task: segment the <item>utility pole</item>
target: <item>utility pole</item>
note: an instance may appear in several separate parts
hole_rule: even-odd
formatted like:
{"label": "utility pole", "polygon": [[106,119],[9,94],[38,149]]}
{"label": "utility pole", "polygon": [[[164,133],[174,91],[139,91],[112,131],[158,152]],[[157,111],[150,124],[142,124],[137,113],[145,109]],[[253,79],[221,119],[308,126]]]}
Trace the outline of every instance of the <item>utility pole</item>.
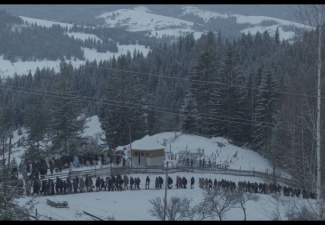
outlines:
{"label": "utility pole", "polygon": [[131,169],[132,167],[132,162],[133,164],[132,160],[133,162],[132,157],[132,153],[131,140],[131,135],[130,122],[129,124],[129,134],[130,144],[130,148],[131,162]]}
{"label": "utility pole", "polygon": [[168,160],[166,163],[166,173],[165,188],[165,192],[164,207],[164,221],[166,220],[166,216],[167,202],[167,197],[168,181]]}
{"label": "utility pole", "polygon": [[320,221],[321,219],[321,210],[322,212],[321,205],[322,201],[321,196],[321,162],[320,158],[321,156],[320,152],[321,148],[320,124],[321,106],[321,28],[322,24],[321,17],[321,7],[322,6],[318,5],[318,77],[317,90],[318,94],[317,95],[317,128],[316,140],[317,156],[317,204],[316,208],[317,216],[317,220]]}
{"label": "utility pole", "polygon": [[322,220],[322,202],[323,204],[321,189],[321,135],[320,131],[321,127],[321,122],[320,118],[321,114],[321,66],[322,62],[321,55],[321,50],[322,30],[321,28],[324,22],[325,8],[323,4],[312,5],[306,5],[298,7],[298,15],[304,24],[306,22],[310,25],[308,26],[314,27],[314,23],[318,30],[317,56],[317,89],[316,120],[316,163],[316,178],[316,196],[317,194],[316,203],[316,214],[317,220]]}

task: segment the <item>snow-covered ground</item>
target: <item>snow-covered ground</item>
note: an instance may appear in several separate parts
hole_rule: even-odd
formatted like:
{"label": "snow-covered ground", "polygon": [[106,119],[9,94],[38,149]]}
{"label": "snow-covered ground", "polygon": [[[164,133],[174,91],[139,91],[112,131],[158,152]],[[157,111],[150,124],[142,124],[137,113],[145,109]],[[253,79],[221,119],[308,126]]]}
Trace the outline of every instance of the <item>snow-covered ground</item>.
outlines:
{"label": "snow-covered ground", "polygon": [[[0,55],[0,78],[12,77],[15,73],[19,75],[31,73],[34,74],[37,67],[40,69],[49,67],[47,68],[53,69],[57,72],[59,71],[60,65],[61,60],[52,61],[48,60],[27,61],[23,62],[22,59],[12,63],[8,60],[4,60],[2,55]],[[145,47],[144,45],[121,45],[117,44],[118,49],[117,53],[108,51],[104,53],[98,53],[96,49],[83,48],[85,60],[78,60],[80,59],[72,60],[65,60],[69,63],[70,61],[72,65],[77,68],[81,65],[85,64],[86,60],[92,61],[97,60],[98,63],[101,60],[108,60],[114,57],[116,58],[124,54],[128,51],[133,55],[134,50],[141,52],[146,57],[150,49]],[[20,16],[24,22],[28,22],[28,24],[36,24],[40,26],[50,27],[56,24],[61,26],[71,28],[73,24],[43,20]],[[89,38],[101,41],[103,41],[95,35],[91,34],[72,32],[65,32],[69,37],[74,36],[75,39],[85,40]]]}
{"label": "snow-covered ground", "polygon": [[[50,67],[49,68],[53,68],[57,72],[59,71],[60,65],[61,60],[52,61],[48,60],[36,61],[24,61],[20,60],[12,63],[8,60],[4,60],[2,55],[0,55],[0,78],[12,77],[15,73],[19,75],[31,73],[34,74],[38,66],[39,69]],[[84,65],[87,59],[91,62],[92,61],[97,60],[97,62],[107,60],[114,57],[116,58],[124,54],[128,51],[133,55],[134,50],[142,52],[144,56],[148,56],[147,55],[150,49],[142,45],[118,45],[118,52],[116,53],[109,52],[103,53],[98,53],[96,49],[82,48],[84,51],[84,55],[86,60],[78,60],[80,59],[72,60],[66,60],[67,63],[71,63],[74,67],[78,68],[80,65]]]}
{"label": "snow-covered ground", "polygon": [[[198,16],[202,18],[206,22],[213,18],[221,18],[236,17],[236,22],[239,24],[248,23],[253,26],[246,28],[240,31],[246,34],[249,32],[254,35],[258,32],[262,33],[266,30],[272,36],[274,35],[277,28],[279,29],[280,40],[287,40],[293,38],[296,34],[292,31],[284,31],[281,26],[286,26],[291,25],[298,28],[312,29],[312,27],[303,24],[290,21],[271,17],[261,16],[248,16],[233,14],[223,14],[209,11],[205,11],[193,6],[187,6],[183,7],[184,11],[182,15],[190,14]],[[264,21],[273,21],[277,23],[276,25],[264,26],[260,25]]]}
{"label": "snow-covered ground", "polygon": [[[34,208],[31,209],[30,214],[35,215],[36,208],[40,220],[49,220],[49,217],[54,220],[92,220],[83,211],[90,213],[103,219],[113,216],[117,220],[154,220],[158,219],[152,216],[148,212],[152,207],[148,200],[158,197],[163,198],[165,193],[164,188],[160,190],[154,190],[154,181],[157,176],[161,176],[165,180],[166,175],[162,172],[161,174],[128,174],[128,176],[139,177],[141,181],[140,186],[141,190],[130,191],[130,190],[110,192],[106,191],[87,193],[81,193],[66,195],[44,196],[38,196],[33,200]],[[256,171],[264,171],[271,168],[269,162],[254,151],[234,146],[225,139],[220,137],[208,139],[200,136],[182,134],[179,132],[163,132],[150,137],[159,144],[165,144],[165,151],[176,154],[185,150],[195,153],[199,148],[204,151],[205,156],[218,155],[217,160],[229,162],[229,169],[252,170],[253,166]],[[174,187],[168,191],[167,199],[173,196],[186,197],[192,198],[192,205],[199,203],[203,197],[203,190],[198,187],[198,182],[199,178],[208,178],[220,180],[224,179],[238,183],[238,181],[263,182],[268,182],[257,177],[227,175],[223,174],[215,174],[207,171],[204,173],[189,173],[185,172],[169,173],[169,175],[175,182],[176,176],[186,177],[188,182],[193,175],[196,181],[194,189],[177,189]],[[269,195],[260,194],[260,200],[256,202],[247,202],[246,206],[247,216],[247,220],[271,220],[273,214],[276,206],[273,198]],[[102,136],[103,132],[100,127],[100,124],[97,115],[87,119],[86,128],[83,135],[98,138]],[[234,208],[225,214],[225,220],[243,220],[244,216],[243,211],[239,208]],[[47,199],[54,201],[67,201],[70,208],[54,208],[46,204]],[[16,161],[20,163],[20,156],[24,153],[24,148],[16,146],[12,149],[16,152],[10,157],[15,157]],[[22,135],[18,135],[18,131],[14,131],[13,144],[25,135],[25,131],[22,127]],[[25,206],[32,197],[25,196],[17,200],[19,204]],[[150,190],[145,190],[145,179],[147,175],[151,179]],[[285,219],[285,205],[279,205],[282,218]],[[92,167],[83,167],[77,169],[73,167],[72,171],[89,169]],[[302,199],[294,198],[280,197],[284,199],[294,199],[302,202]],[[222,143],[224,146],[220,148],[217,143]],[[232,157],[237,151],[237,158]],[[211,218],[217,221],[218,218]],[[315,204],[312,200],[311,204]]]}
{"label": "snow-covered ground", "polygon": [[[160,176],[165,180],[165,174],[128,174],[129,177],[139,177],[141,181],[139,190],[129,191],[131,190],[109,192],[105,191],[86,193],[81,193],[66,195],[44,196],[39,196],[34,199],[34,207],[29,213],[34,216],[36,208],[41,220],[49,220],[49,216],[54,220],[92,220],[92,218],[82,212],[85,211],[103,219],[107,220],[108,216],[113,216],[117,220],[158,220],[147,212],[153,207],[148,200],[159,197],[163,199],[165,195],[164,187],[158,190],[153,189],[154,185],[155,177]],[[192,176],[196,179],[194,189],[189,189],[189,184],[187,189],[177,189],[174,187],[167,191],[167,200],[175,196],[192,198],[191,207],[203,200],[203,190],[198,187],[198,182],[199,178],[208,178],[220,180],[224,179],[238,183],[238,181],[265,182],[255,177],[242,177],[226,175],[216,175],[207,173],[203,174],[180,173],[168,174],[175,182],[176,176],[186,177],[188,182]],[[246,205],[247,220],[271,220],[275,209],[274,200],[270,195],[258,194],[260,198],[258,202],[248,201]],[[244,220],[244,215],[242,209],[238,208],[234,208],[227,212],[223,220]],[[47,199],[60,202],[67,201],[69,208],[55,208],[46,204]],[[28,196],[18,199],[19,205],[24,205],[33,198]],[[279,206],[281,218],[285,219],[285,206],[281,205]],[[145,180],[148,175],[150,179],[150,190],[145,190]],[[284,199],[290,200],[290,197],[281,197]],[[218,220],[218,218],[211,218],[210,220]]]}

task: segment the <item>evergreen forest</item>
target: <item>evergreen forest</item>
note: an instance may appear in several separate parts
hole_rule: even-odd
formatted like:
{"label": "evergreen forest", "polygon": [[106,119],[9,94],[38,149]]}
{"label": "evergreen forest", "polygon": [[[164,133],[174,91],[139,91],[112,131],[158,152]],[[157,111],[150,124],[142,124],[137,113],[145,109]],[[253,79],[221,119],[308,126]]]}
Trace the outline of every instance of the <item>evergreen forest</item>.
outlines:
{"label": "evergreen forest", "polygon": [[[192,32],[173,41],[150,39],[150,50],[147,56],[137,51],[127,53],[118,57],[100,61],[89,61],[77,68],[62,60],[59,73],[52,68],[39,68],[35,73],[19,74],[0,80],[0,135],[9,137],[13,129],[27,128],[28,134],[27,146],[29,157],[40,157],[47,153],[64,152],[74,155],[90,146],[89,141],[82,139],[85,118],[98,115],[105,134],[105,140],[108,144],[113,141],[120,145],[129,144],[129,127],[132,131],[132,141],[142,138],[146,134],[152,135],[160,132],[177,131],[209,137],[223,136],[235,144],[252,149],[272,161],[274,165],[287,169],[300,183],[310,183],[316,172],[316,152],[315,137],[317,70],[316,60],[317,56],[316,43],[318,30],[303,33],[301,39],[290,43],[281,40],[278,32],[272,37],[268,33],[242,34],[240,38],[230,41],[220,31],[216,33],[209,31],[195,41]],[[93,45],[100,51],[106,51],[116,47],[113,40],[98,45],[89,39],[89,43],[75,40],[64,34],[64,29],[57,26],[50,28],[33,26],[14,29],[7,24],[13,21],[20,23],[19,18],[12,18],[9,22],[0,18],[0,53],[14,61],[16,56],[23,56],[26,60],[41,59],[62,59],[69,56],[83,59],[82,46]],[[110,29],[94,29],[92,33],[107,39]],[[75,25],[72,29],[75,32],[91,32],[88,28],[79,28]],[[324,56],[324,45],[321,52]],[[320,133],[324,136],[323,127]]]}

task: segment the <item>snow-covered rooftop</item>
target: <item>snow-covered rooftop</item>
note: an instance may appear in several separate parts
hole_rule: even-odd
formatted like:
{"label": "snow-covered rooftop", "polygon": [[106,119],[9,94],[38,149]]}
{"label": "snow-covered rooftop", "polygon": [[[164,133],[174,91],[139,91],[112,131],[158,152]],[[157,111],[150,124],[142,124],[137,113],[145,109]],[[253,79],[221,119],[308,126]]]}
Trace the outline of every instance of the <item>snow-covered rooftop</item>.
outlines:
{"label": "snow-covered rooftop", "polygon": [[164,146],[160,144],[150,136],[148,135],[147,135],[142,138],[142,139],[134,141],[135,142],[131,143],[132,147],[132,149],[141,150],[153,150],[162,149],[166,148]]}

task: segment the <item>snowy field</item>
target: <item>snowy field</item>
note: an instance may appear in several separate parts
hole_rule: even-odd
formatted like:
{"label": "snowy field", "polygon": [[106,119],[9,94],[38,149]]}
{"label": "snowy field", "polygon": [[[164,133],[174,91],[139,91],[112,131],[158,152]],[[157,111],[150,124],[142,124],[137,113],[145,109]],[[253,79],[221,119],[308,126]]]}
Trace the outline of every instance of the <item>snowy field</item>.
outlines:
{"label": "snowy field", "polygon": [[[165,174],[130,174],[133,177],[139,177],[141,181],[139,190],[129,191],[131,190],[109,192],[105,191],[81,193],[66,195],[44,196],[39,196],[34,199],[34,208],[30,213],[34,216],[36,208],[41,220],[49,220],[49,216],[54,220],[92,220],[92,218],[82,212],[85,211],[103,219],[107,220],[108,216],[113,216],[117,220],[157,220],[157,218],[151,216],[147,211],[153,207],[148,200],[159,197],[163,200],[165,193],[164,187],[158,190],[154,190],[154,181],[156,176],[161,176],[165,180]],[[171,196],[176,196],[180,197],[184,196],[192,199],[192,206],[199,203],[203,198],[203,190],[198,187],[198,181],[200,177],[220,180],[224,179],[238,183],[238,181],[263,182],[263,180],[252,177],[240,177],[228,175],[201,174],[181,173],[168,174],[175,182],[176,176],[186,177],[188,182],[193,175],[196,181],[194,189],[177,189],[174,187],[167,190],[167,201]],[[271,220],[273,207],[272,202],[272,197],[269,195],[259,194],[260,198],[259,202],[247,202],[246,206],[247,216],[247,220]],[[244,220],[244,215],[242,209],[235,208],[226,213],[224,220]],[[60,202],[67,201],[69,208],[55,208],[46,204],[47,199]],[[28,196],[18,199],[20,205],[24,205],[33,198]],[[145,179],[147,175],[151,178],[150,190],[145,190]],[[212,218],[212,220],[218,220],[218,218]],[[284,218],[284,214],[280,215]],[[94,177],[92,182],[95,182]],[[284,212],[283,208],[281,211]]]}
{"label": "snowy field", "polygon": [[[82,220],[92,220],[92,218],[84,213],[84,211],[106,220],[112,216],[117,220],[158,220],[147,212],[153,207],[148,200],[159,197],[163,200],[165,192],[164,189],[155,190],[154,185],[155,177],[160,176],[164,179],[164,184],[167,176],[163,172],[160,174],[126,174],[130,177],[139,177],[141,181],[140,186],[140,190],[130,191],[131,190],[109,192],[105,191],[86,193],[81,193],[66,195],[45,196],[29,197],[25,196],[17,200],[20,205],[28,207],[33,206],[30,210],[30,215],[35,215],[36,209],[40,220]],[[196,152],[198,148],[203,149],[206,156],[214,154],[219,154],[218,159],[221,161],[229,161],[230,157],[237,152],[237,158],[229,164],[229,169],[233,169],[252,170],[253,166],[256,171],[264,171],[271,168],[269,162],[254,151],[237,147],[231,144],[223,138],[217,138],[207,139],[199,136],[176,133],[177,137],[175,140],[175,132],[166,132],[151,136],[160,144],[166,143],[165,151],[176,153],[185,150]],[[167,191],[167,199],[173,196],[183,197],[184,196],[192,199],[191,205],[193,206],[201,201],[203,197],[203,190],[198,187],[199,178],[206,178],[219,181],[223,179],[234,182],[238,185],[238,181],[263,182],[269,182],[257,177],[239,176],[209,173],[208,169],[205,173],[189,173],[185,172],[169,173],[169,175],[175,182],[176,176],[185,177],[189,183],[192,175],[195,179],[194,189],[189,189],[189,184],[187,189],[176,189],[175,186]],[[270,195],[258,194],[261,198],[256,202],[250,201],[246,203],[247,220],[271,220],[276,209],[280,209],[280,215],[285,221],[285,205],[276,206],[274,199]],[[103,133],[97,116],[88,118],[87,127],[83,136],[91,136],[98,139]],[[244,220],[244,215],[242,209],[238,208],[233,208],[225,214],[224,220]],[[67,201],[70,208],[54,208],[46,204],[47,199],[54,201]],[[13,156],[19,164],[20,158],[24,151],[22,147],[16,148]],[[16,142],[26,134],[22,128],[23,134],[19,136],[16,130],[14,133],[13,143]],[[145,190],[145,179],[147,175],[151,179],[150,190]],[[284,200],[306,201],[300,198],[280,197]],[[83,167],[76,169],[72,169],[73,171],[92,168],[90,167]],[[217,143],[221,143],[225,146],[220,149]],[[207,220],[218,220],[218,218],[211,218]],[[33,203],[26,205],[31,199]],[[315,203],[310,200],[312,205]],[[95,177],[93,181],[95,184]]]}

